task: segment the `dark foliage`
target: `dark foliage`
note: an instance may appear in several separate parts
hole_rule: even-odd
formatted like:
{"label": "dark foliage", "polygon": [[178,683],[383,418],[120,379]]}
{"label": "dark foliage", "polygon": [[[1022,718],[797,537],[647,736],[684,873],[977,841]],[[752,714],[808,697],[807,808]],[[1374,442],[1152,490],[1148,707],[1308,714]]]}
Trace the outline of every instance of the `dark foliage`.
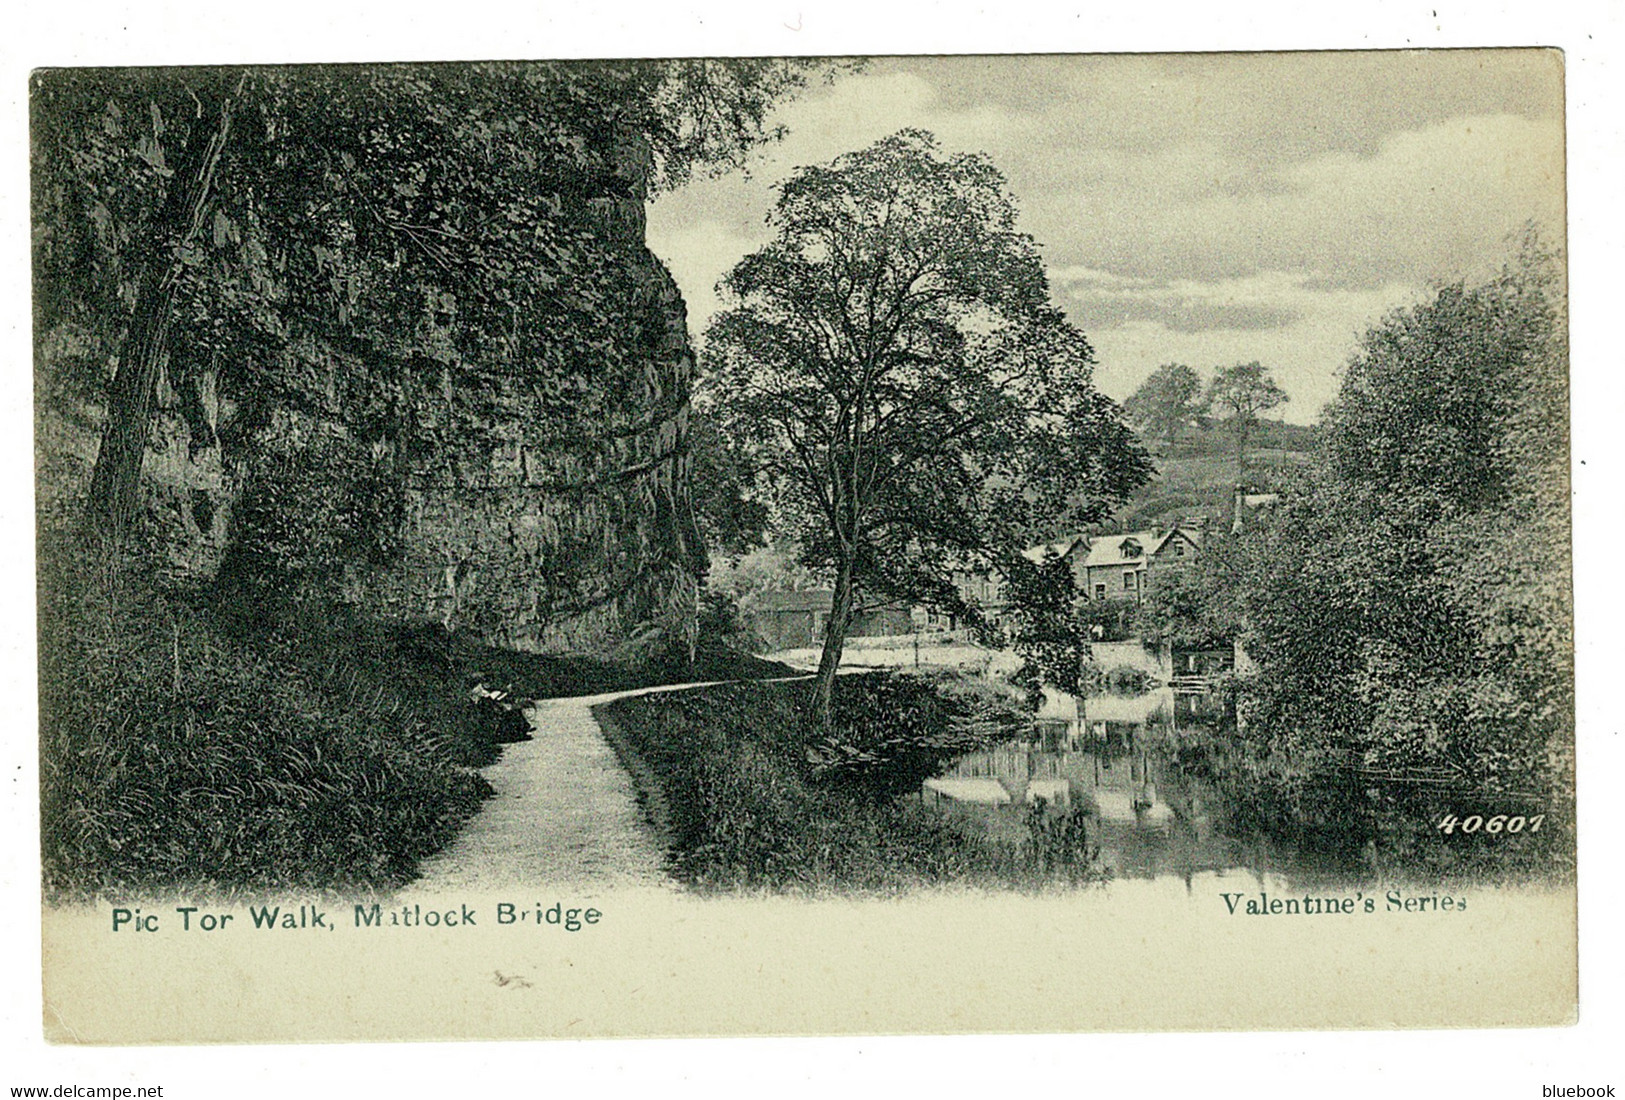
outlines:
{"label": "dark foliage", "polygon": [[1092,623],[1086,622],[1078,607],[1081,596],[1070,563],[1050,549],[1038,563],[1022,555],[1010,555],[1003,568],[1009,612],[1008,632],[1010,645],[1023,661],[1016,677],[1027,692],[1030,706],[1036,710],[1041,700],[1041,690],[1044,684],[1072,695],[1082,694],[1082,673],[1089,660]]}
{"label": "dark foliage", "polygon": [[490,791],[484,781],[457,766],[469,756],[467,742],[485,733],[473,713],[453,721],[455,707],[428,694],[434,687],[380,668],[379,654],[368,645],[324,646],[320,665],[286,644],[253,644],[202,599],[156,593],[127,559],[52,544],[41,578],[42,852],[46,887],[53,894],[123,893],[164,888],[245,889],[398,885],[413,876],[418,860],[444,845]]}
{"label": "dark foliage", "polygon": [[[1387,829],[1424,805],[1427,813],[1399,831],[1429,829],[1448,812],[1547,812],[1544,833],[1502,847],[1537,851],[1559,872],[1572,863],[1573,689],[1566,456],[1566,348],[1561,286],[1532,241],[1519,261],[1487,285],[1452,285],[1375,327],[1351,363],[1339,399],[1326,412],[1323,457],[1286,488],[1280,509],[1247,539],[1240,575],[1246,644],[1259,669],[1239,682],[1243,764],[1263,815],[1278,826],[1343,816]],[[1451,842],[1462,851],[1483,841]]]}
{"label": "dark foliage", "polygon": [[1121,641],[1135,636],[1138,606],[1133,601],[1120,599],[1090,600],[1077,606],[1077,614],[1080,627],[1085,630],[1091,639],[1103,641]]}
{"label": "dark foliage", "polygon": [[1124,414],[1146,440],[1162,441],[1165,447],[1171,447],[1184,431],[1200,423],[1209,406],[1200,379],[1194,370],[1184,364],[1168,363],[1158,367],[1123,405]]}
{"label": "dark foliage", "polygon": [[732,686],[622,700],[597,710],[624,752],[641,759],[634,771],[655,785],[670,839],[672,870],[683,881],[703,889],[890,891],[941,882],[1034,886],[1092,878],[1086,859],[1060,854],[1065,843],[1085,841],[1076,831],[1051,836],[1048,843],[1013,847],[996,842],[974,822],[927,810],[906,794],[957,753],[1007,738],[1020,714],[979,687],[899,676],[842,676],[836,683],[837,748],[807,716],[799,683]]}

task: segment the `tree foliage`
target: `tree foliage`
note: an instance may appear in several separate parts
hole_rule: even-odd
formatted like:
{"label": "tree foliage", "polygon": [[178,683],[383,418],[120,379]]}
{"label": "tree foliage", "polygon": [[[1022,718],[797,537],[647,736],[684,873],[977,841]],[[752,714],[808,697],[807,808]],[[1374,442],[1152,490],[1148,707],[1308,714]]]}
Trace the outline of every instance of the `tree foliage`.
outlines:
{"label": "tree foliage", "polygon": [[1244,549],[1235,539],[1214,530],[1203,540],[1201,552],[1178,567],[1157,570],[1134,613],[1135,633],[1147,644],[1167,643],[1182,648],[1211,649],[1228,647],[1240,633],[1240,601],[1243,589],[1241,572],[1245,560]]}
{"label": "tree foliage", "polygon": [[1080,592],[1070,562],[1049,548],[1038,562],[1020,554],[1014,555],[1002,569],[1008,606],[1008,630],[1010,646],[1023,661],[1017,675],[1035,709],[1041,699],[1041,688],[1046,685],[1075,696],[1083,694],[1083,673],[1090,656],[1091,626],[1079,613]]}
{"label": "tree foliage", "polygon": [[1296,775],[1346,776],[1361,769],[1441,777],[1457,789],[1557,808],[1572,798],[1572,617],[1568,546],[1564,305],[1551,262],[1531,240],[1518,260],[1488,284],[1443,286],[1427,301],[1393,314],[1371,332],[1349,366],[1339,398],[1327,411],[1322,459],[1283,494],[1282,505],[1251,549],[1244,584],[1248,647],[1260,668],[1243,695],[1245,727],[1255,753],[1291,761]]}
{"label": "tree foliage", "polygon": [[811,561],[829,564],[835,579],[835,597],[818,680],[819,711],[824,714],[856,592],[951,605],[955,570],[987,571],[1041,525],[1088,522],[1143,481],[1149,466],[1112,404],[1092,387],[1093,349],[1051,304],[1036,244],[1015,228],[1016,212],[1000,173],[982,155],[944,155],[928,133],[906,130],[826,165],[803,168],[783,183],[769,219],[775,238],[725,276],[732,305],[715,319],[707,336],[705,369],[727,434],[754,458],[781,524],[796,536]]}
{"label": "tree foliage", "polygon": [[637,94],[621,99],[634,109],[629,121],[649,137],[656,162],[655,189],[667,190],[680,186],[696,173],[731,168],[748,168],[748,152],[783,137],[783,125],[769,126],[766,118],[774,106],[805,88],[809,75],[819,71],[828,82],[840,71],[861,68],[860,62],[809,58],[695,58],[666,61],[657,65],[625,63],[613,70],[619,80],[633,83]]}
{"label": "tree foliage", "polygon": [[689,480],[697,517],[706,546],[733,560],[764,545],[769,522],[768,506],[754,491],[755,472],[747,455],[721,431],[715,410],[696,406],[690,418],[689,443],[690,453]]}
{"label": "tree foliage", "polygon": [[1259,420],[1259,414],[1287,402],[1288,396],[1258,361],[1219,369],[1210,381],[1205,402],[1218,412],[1235,440],[1238,480],[1245,477],[1247,446]]}
{"label": "tree foliage", "polygon": [[1147,441],[1159,440],[1170,447],[1182,431],[1198,422],[1208,409],[1209,397],[1205,395],[1200,378],[1192,368],[1183,364],[1169,363],[1158,367],[1123,405],[1124,414]]}

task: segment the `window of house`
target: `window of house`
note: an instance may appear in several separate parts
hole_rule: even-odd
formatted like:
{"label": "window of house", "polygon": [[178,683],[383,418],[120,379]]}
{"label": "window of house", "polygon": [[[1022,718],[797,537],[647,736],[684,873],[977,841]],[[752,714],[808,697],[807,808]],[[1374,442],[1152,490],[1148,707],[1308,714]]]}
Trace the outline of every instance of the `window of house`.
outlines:
{"label": "window of house", "polygon": [[1123,587],[1125,591],[1135,589],[1136,576],[1136,572],[1131,570],[1125,570],[1123,574]]}
{"label": "window of house", "polygon": [[1185,556],[1185,548],[1183,543],[1176,540],[1173,545],[1175,556]]}
{"label": "window of house", "polygon": [[1107,598],[1107,587],[1105,583],[1096,583],[1094,587],[1096,600],[1103,600]]}

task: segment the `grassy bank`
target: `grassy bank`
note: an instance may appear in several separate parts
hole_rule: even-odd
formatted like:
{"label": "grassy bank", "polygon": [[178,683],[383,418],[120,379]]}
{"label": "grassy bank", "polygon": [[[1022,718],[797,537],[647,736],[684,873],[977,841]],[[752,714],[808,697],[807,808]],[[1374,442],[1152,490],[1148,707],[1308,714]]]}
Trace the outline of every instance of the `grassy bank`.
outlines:
{"label": "grassy bank", "polygon": [[979,683],[947,676],[927,678],[876,673],[837,680],[835,734],[826,735],[809,724],[805,682],[732,685],[623,699],[594,711],[642,789],[646,805],[670,844],[672,871],[681,881],[707,892],[748,889],[889,892],[930,884],[1033,887],[1093,877],[1079,825],[1035,812],[1026,843],[1000,842],[977,820],[927,810],[913,796],[923,782],[959,754],[1006,740],[1024,719],[1009,701]]}
{"label": "grassy bank", "polygon": [[697,663],[639,667],[499,651],[435,628],[377,622],[328,603],[264,605],[212,591],[161,591],[149,582],[150,568],[102,560],[69,543],[47,543],[40,553],[40,648],[42,865],[47,894],[62,897],[168,890],[387,887],[410,881],[422,859],[446,846],[491,790],[471,769],[494,761],[506,736],[493,709],[473,706],[467,690],[475,678],[531,698],[616,690],[690,678],[779,673],[782,667],[712,650]]}

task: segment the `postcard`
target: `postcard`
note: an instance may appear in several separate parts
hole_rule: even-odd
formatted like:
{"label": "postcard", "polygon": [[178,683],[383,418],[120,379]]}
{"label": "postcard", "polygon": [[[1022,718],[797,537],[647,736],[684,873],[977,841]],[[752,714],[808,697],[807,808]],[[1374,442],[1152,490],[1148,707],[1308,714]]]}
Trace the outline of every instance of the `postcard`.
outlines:
{"label": "postcard", "polygon": [[1551,49],[773,58],[38,69],[30,82],[39,630],[43,1022],[50,1041],[79,1044],[1556,1026],[1577,1014],[1575,739],[1563,54]]}

